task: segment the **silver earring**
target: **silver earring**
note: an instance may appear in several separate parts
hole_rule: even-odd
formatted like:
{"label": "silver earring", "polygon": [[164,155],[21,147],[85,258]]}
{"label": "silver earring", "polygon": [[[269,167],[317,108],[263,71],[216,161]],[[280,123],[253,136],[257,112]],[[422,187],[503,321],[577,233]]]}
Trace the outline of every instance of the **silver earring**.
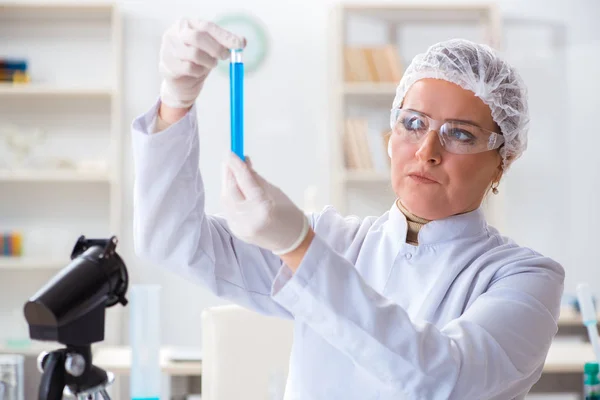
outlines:
{"label": "silver earring", "polygon": [[495,182],[495,187],[493,183],[492,185],[492,191],[494,195],[497,195],[499,193],[498,186],[499,186],[499,182]]}

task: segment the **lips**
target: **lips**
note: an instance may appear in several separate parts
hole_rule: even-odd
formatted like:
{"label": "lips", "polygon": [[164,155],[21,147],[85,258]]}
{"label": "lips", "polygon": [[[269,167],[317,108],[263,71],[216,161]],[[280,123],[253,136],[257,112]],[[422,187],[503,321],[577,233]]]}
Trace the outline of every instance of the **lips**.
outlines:
{"label": "lips", "polygon": [[431,183],[429,184],[439,183],[434,177],[429,174],[421,172],[412,172],[414,173],[409,173],[408,176],[414,180],[419,182],[422,183]]}

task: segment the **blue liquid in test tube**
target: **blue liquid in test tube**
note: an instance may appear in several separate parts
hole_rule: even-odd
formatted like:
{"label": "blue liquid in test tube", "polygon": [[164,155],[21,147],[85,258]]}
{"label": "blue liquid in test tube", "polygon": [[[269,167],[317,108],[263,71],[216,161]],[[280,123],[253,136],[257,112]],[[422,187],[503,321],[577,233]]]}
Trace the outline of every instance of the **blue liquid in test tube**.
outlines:
{"label": "blue liquid in test tube", "polygon": [[244,66],[242,56],[243,52],[242,49],[232,49],[230,52],[231,56],[230,61],[230,105],[231,127],[231,151],[238,155],[243,160],[245,160],[244,153],[243,111],[243,96],[244,74]]}

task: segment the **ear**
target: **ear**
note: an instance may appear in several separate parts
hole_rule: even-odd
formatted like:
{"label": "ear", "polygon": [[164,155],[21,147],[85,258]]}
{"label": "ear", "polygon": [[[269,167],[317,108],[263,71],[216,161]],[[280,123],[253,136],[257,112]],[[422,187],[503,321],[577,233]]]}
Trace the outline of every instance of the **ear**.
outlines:
{"label": "ear", "polygon": [[501,169],[500,172],[498,172],[493,180],[493,183],[500,182],[501,178],[502,178],[503,172]]}
{"label": "ear", "polygon": [[[503,175],[504,171],[504,161],[500,151],[499,151],[495,154],[497,154],[497,160],[498,164],[493,178],[492,183],[500,181]],[[509,158],[510,160],[510,155]]]}
{"label": "ear", "polygon": [[492,183],[500,182],[504,172],[502,157],[500,160],[500,163],[496,170],[496,172],[492,181]]}
{"label": "ear", "polygon": [[504,171],[503,168],[503,161],[501,157],[498,158],[500,158],[499,163],[495,170],[493,177],[492,182],[499,182],[502,176]]}

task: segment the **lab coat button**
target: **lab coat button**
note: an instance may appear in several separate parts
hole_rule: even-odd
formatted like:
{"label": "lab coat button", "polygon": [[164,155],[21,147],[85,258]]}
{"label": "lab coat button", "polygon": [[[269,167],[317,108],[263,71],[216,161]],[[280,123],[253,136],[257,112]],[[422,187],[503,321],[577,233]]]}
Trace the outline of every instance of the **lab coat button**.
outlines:
{"label": "lab coat button", "polygon": [[410,253],[408,253],[405,255],[406,259],[410,260],[412,258],[412,254]]}

